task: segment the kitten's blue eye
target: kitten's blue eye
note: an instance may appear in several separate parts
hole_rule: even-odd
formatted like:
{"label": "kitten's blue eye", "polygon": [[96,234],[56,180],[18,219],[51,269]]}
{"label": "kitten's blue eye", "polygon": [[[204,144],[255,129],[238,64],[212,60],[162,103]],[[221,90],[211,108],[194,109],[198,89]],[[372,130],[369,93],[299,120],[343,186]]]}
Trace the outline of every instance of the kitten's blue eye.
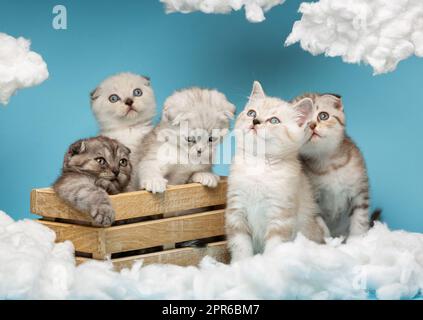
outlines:
{"label": "kitten's blue eye", "polygon": [[111,103],[115,103],[120,100],[120,97],[118,95],[114,94],[112,94],[111,96],[110,94],[109,100]]}
{"label": "kitten's blue eye", "polygon": [[325,121],[329,119],[329,114],[326,112],[320,112],[318,116],[320,120]]}
{"label": "kitten's blue eye", "polygon": [[141,89],[138,88],[134,90],[133,93],[134,96],[138,97],[142,96],[143,93]]}
{"label": "kitten's blue eye", "polygon": [[195,143],[196,142],[196,138],[192,136],[188,137],[185,138],[187,142],[191,143]]}
{"label": "kitten's blue eye", "polygon": [[277,117],[273,117],[268,121],[272,124],[280,124],[281,122]]}
{"label": "kitten's blue eye", "polygon": [[256,113],[254,110],[250,110],[247,112],[247,116],[255,118],[257,114]]}
{"label": "kitten's blue eye", "polygon": [[94,159],[101,165],[105,165],[107,163],[105,159],[103,157],[99,157]]}

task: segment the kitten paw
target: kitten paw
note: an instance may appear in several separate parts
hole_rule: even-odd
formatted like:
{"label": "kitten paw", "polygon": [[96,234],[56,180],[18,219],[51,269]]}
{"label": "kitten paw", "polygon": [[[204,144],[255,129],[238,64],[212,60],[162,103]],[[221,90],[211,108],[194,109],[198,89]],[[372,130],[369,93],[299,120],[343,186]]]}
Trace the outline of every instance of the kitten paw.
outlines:
{"label": "kitten paw", "polygon": [[114,221],[115,217],[115,213],[113,209],[110,205],[106,204],[102,204],[93,208],[91,212],[91,215],[93,219],[93,224],[94,226],[103,227],[107,227],[111,226]]}
{"label": "kitten paw", "polygon": [[106,191],[109,195],[115,195],[119,193],[118,181],[114,182],[108,180],[102,179],[100,179],[96,181],[96,185],[100,187]]}
{"label": "kitten paw", "polygon": [[153,193],[161,193],[165,192],[167,186],[168,180],[163,178],[157,178],[153,179],[145,179],[141,181],[140,185],[141,189],[144,189]]}
{"label": "kitten paw", "polygon": [[213,188],[217,187],[218,184],[220,180],[220,177],[212,173],[206,172],[200,172],[193,174],[193,175],[191,180],[196,183],[199,183],[203,185],[208,187]]}

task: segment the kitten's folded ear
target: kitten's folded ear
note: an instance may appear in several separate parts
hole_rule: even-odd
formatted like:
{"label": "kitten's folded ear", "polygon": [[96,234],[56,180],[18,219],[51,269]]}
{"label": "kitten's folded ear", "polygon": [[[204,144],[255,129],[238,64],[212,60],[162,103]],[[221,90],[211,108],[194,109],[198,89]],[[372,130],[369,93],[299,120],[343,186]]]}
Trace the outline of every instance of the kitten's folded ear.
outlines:
{"label": "kitten's folded ear", "polygon": [[131,155],[131,151],[132,152],[130,148],[129,148],[124,145],[122,145],[122,148],[125,150],[123,151],[129,155],[130,153]]}
{"label": "kitten's folded ear", "polygon": [[68,151],[68,155],[73,156],[85,152],[86,148],[85,140],[78,140],[69,147]]}
{"label": "kitten's folded ear", "polygon": [[331,93],[326,93],[328,94],[323,94],[321,98],[330,100],[330,104],[331,102],[337,110],[343,111],[342,95]]}
{"label": "kitten's folded ear", "polygon": [[228,121],[233,120],[236,109],[235,105],[234,105],[228,101],[225,101],[224,105],[223,106],[222,116],[222,120],[230,120]]}
{"label": "kitten's folded ear", "polygon": [[146,81],[145,85],[148,86],[152,85],[151,84],[151,78],[148,76],[143,75],[142,77],[146,80]]}
{"label": "kitten's folded ear", "polygon": [[305,98],[294,104],[294,108],[297,112],[297,124],[301,127],[310,120],[313,113],[313,103],[312,99],[308,98]]}
{"label": "kitten's folded ear", "polygon": [[259,81],[254,81],[252,91],[249,99],[250,101],[256,99],[262,99],[266,96],[264,91]]}
{"label": "kitten's folded ear", "polygon": [[162,120],[167,122],[175,126],[179,125],[182,121],[189,119],[190,115],[190,113],[182,111],[177,105],[173,105],[169,103],[177,103],[177,101],[173,102],[173,100],[171,101],[166,101],[162,112]]}
{"label": "kitten's folded ear", "polygon": [[63,168],[66,168],[71,158],[76,155],[79,154],[83,153],[86,149],[85,141],[82,139],[75,142],[69,147],[67,152],[66,152],[63,163]]}
{"label": "kitten's folded ear", "polygon": [[98,92],[98,88],[94,89],[90,94],[90,97],[92,101],[96,100],[99,96]]}

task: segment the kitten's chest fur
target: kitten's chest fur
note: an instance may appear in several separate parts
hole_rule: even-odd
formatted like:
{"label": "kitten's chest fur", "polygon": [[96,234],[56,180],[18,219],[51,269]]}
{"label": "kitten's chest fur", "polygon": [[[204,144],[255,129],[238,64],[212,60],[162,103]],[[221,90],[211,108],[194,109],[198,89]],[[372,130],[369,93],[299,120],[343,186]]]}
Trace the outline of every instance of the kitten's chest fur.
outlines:
{"label": "kitten's chest fur", "polygon": [[115,139],[122,143],[129,148],[133,152],[140,143],[145,136],[152,131],[153,127],[150,125],[136,125],[138,126],[127,127],[110,130],[102,130],[100,134],[110,138]]}
{"label": "kitten's chest fur", "polygon": [[351,208],[351,200],[357,191],[358,179],[357,169],[350,162],[344,166],[335,170],[329,170],[324,174],[318,174],[310,169],[306,170],[315,191],[315,196],[321,211],[321,214],[331,230],[333,236],[345,234],[349,224],[349,219],[348,214]]}
{"label": "kitten's chest fur", "polygon": [[282,168],[273,168],[265,164],[251,165],[246,165],[235,166],[230,176],[229,185],[229,196],[235,204],[236,207],[241,207],[245,213],[245,218],[252,233],[253,245],[256,252],[261,252],[264,246],[265,235],[268,228],[269,221],[274,213],[276,208],[280,208],[289,203],[289,192],[285,193],[284,191],[289,189],[289,185],[293,180],[292,173]]}

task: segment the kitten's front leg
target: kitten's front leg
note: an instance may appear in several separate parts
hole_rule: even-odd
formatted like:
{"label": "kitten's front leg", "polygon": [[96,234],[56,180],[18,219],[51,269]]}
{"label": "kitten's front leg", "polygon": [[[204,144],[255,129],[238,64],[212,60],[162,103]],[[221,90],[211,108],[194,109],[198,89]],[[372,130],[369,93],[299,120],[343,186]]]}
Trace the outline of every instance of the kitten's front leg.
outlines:
{"label": "kitten's front leg", "polygon": [[349,213],[350,221],[349,232],[349,236],[356,236],[364,234],[368,231],[369,227],[369,193],[367,184],[361,185],[361,189],[356,196],[352,198],[351,205],[351,209]]}
{"label": "kitten's front leg", "polygon": [[225,214],[226,230],[228,243],[228,247],[231,254],[231,262],[239,261],[253,256],[254,254],[253,244],[250,229],[246,220],[246,217],[242,210],[236,209],[232,209],[228,208]]}
{"label": "kitten's front leg", "polygon": [[102,188],[94,184],[94,181],[90,181],[86,179],[78,177],[62,177],[54,186],[54,190],[58,193],[59,197],[80,211],[89,214],[93,220],[93,225],[95,226],[106,227],[111,225],[115,219],[115,213],[109,200],[107,192]]}
{"label": "kitten's front leg", "polygon": [[109,180],[103,179],[99,179],[94,183],[98,186],[102,188],[110,195],[115,195],[119,193],[120,191],[117,185],[118,183],[119,182],[115,182],[115,183]]}
{"label": "kitten's front leg", "polygon": [[197,172],[192,175],[190,181],[197,183],[199,183],[208,187],[213,188],[217,187],[218,184],[220,180],[220,177],[210,172]]}
{"label": "kitten's front leg", "polygon": [[281,243],[293,240],[295,236],[295,223],[296,225],[294,210],[292,209],[285,209],[280,213],[275,214],[271,219],[268,225],[265,236],[265,245],[264,252],[266,253],[270,252]]}
{"label": "kitten's front leg", "polygon": [[139,185],[140,189],[144,189],[153,193],[163,193],[166,189],[168,180],[164,178],[159,166],[156,161],[152,160],[142,161],[139,165],[138,169],[138,173]]}

